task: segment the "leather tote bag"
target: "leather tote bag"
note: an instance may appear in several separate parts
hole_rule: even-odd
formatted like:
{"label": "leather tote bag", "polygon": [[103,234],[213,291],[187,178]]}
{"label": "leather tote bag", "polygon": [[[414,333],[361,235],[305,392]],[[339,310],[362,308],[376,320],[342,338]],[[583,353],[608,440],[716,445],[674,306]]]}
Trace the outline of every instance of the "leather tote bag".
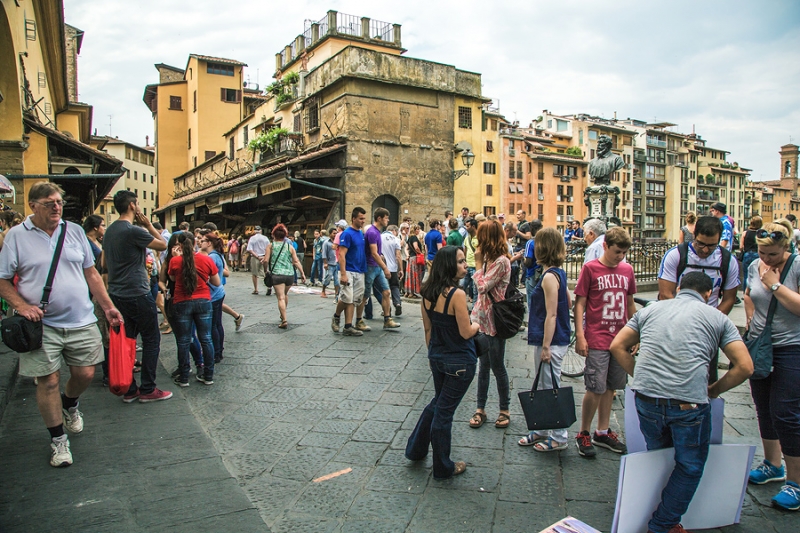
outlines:
{"label": "leather tote bag", "polygon": [[[536,377],[531,390],[518,393],[519,400],[525,417],[528,430],[544,430],[569,428],[576,420],[576,413],[572,387],[565,387],[537,390],[544,363],[542,361],[538,368]],[[553,384],[555,382],[552,364],[548,363]]]}

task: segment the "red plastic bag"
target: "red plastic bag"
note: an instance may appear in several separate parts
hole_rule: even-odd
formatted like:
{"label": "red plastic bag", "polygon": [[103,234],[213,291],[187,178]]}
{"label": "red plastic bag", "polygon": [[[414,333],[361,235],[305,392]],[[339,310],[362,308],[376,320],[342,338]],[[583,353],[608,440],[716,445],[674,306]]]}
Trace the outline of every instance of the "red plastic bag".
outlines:
{"label": "red plastic bag", "polygon": [[127,338],[125,330],[124,323],[121,323],[117,332],[114,327],[109,329],[109,359],[108,363],[109,371],[109,388],[112,393],[118,396],[125,394],[128,390],[133,380],[133,371],[136,353],[136,342],[135,338]]}

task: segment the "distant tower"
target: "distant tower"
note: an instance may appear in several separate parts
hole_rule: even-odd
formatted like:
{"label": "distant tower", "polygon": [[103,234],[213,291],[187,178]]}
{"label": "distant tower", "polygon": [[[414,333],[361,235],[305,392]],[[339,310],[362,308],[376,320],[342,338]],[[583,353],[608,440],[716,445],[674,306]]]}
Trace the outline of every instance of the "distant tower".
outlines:
{"label": "distant tower", "polygon": [[798,178],[798,162],[799,146],[792,144],[788,144],[781,147],[780,153],[781,159],[780,176],[781,180],[787,178],[794,179]]}

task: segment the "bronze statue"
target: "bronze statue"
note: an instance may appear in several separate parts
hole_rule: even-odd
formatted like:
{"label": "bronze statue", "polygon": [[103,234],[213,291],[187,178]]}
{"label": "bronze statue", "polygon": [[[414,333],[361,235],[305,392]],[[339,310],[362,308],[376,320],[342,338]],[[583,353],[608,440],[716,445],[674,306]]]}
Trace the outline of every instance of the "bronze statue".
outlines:
{"label": "bronze statue", "polygon": [[613,173],[623,168],[625,163],[622,157],[611,152],[612,140],[608,135],[600,135],[598,139],[596,157],[589,162],[588,168],[590,177],[595,185],[610,185],[611,180]]}

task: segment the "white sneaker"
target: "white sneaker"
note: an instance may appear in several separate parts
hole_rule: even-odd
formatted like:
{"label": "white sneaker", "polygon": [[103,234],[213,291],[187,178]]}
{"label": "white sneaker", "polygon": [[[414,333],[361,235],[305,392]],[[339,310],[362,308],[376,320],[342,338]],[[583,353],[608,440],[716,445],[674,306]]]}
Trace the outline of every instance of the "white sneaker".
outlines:
{"label": "white sneaker", "polygon": [[82,413],[78,410],[78,406],[67,409],[62,409],[64,426],[71,434],[77,434],[83,431],[84,423]]}
{"label": "white sneaker", "polygon": [[50,464],[54,467],[62,467],[71,465],[73,462],[72,454],[71,454],[69,441],[66,434],[62,436],[51,439],[51,455]]}

